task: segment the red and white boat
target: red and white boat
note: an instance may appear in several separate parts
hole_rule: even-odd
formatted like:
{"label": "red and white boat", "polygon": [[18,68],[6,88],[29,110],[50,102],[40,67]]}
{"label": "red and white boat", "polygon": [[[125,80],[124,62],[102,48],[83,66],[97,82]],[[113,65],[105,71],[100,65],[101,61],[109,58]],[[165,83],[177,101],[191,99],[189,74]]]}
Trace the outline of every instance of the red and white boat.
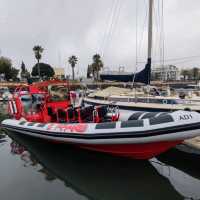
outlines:
{"label": "red and white boat", "polygon": [[19,134],[31,136],[58,143],[68,143],[73,144],[81,148],[108,153],[115,155],[129,157],[137,159],[149,159],[163,152],[187,139],[192,138],[196,136],[200,136],[200,114],[196,112],[182,111],[178,111],[166,114],[160,114],[159,116],[146,119],[119,121],[120,113],[114,108],[109,116],[107,106],[92,106],[74,107],[71,105],[70,94],[69,90],[65,96],[65,99],[59,100],[51,96],[46,92],[42,91],[36,87],[32,86],[29,86],[25,89],[21,88],[16,91],[12,100],[9,101],[9,111],[11,115],[12,119],[7,119],[2,122],[2,127],[8,131],[12,131]]}

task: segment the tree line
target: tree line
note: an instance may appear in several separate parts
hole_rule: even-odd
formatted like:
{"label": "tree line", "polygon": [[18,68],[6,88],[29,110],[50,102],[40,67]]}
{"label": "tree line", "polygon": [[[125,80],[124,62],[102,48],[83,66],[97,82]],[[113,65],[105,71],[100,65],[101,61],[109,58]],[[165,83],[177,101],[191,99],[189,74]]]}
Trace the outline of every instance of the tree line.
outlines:
{"label": "tree line", "polygon": [[197,81],[200,80],[200,69],[196,67],[195,67],[191,69],[183,69],[181,72],[181,74],[184,80],[193,80]]}
{"label": "tree line", "polygon": [[19,70],[13,67],[11,59],[2,56],[1,58],[0,56],[0,74],[3,75],[3,78],[8,81],[8,80],[13,79],[13,80],[17,80],[17,75],[18,77]]}
{"label": "tree line", "polygon": [[[27,69],[24,62],[22,60],[21,66],[21,70],[20,75],[22,79],[28,79],[32,76],[35,77],[39,77],[39,79],[50,78],[54,76],[55,74],[53,67],[46,63],[40,62],[42,58],[42,53],[44,52],[44,48],[39,45],[37,45],[32,48],[36,60],[36,64],[32,67],[32,72],[30,73]],[[5,80],[9,81],[10,79],[15,80],[13,81],[19,80],[18,75],[20,70],[15,68],[12,63],[11,59],[4,57],[0,57],[0,74],[4,74],[4,76]],[[103,63],[99,54],[95,54],[92,58],[92,62],[89,66],[88,64],[87,73],[87,77],[89,78],[93,77],[96,80],[100,79],[99,78],[99,73],[100,71],[103,67]],[[69,57],[67,61],[70,65],[72,70],[72,80],[75,80],[75,68],[78,62],[78,57],[74,55],[73,55]]]}
{"label": "tree line", "polygon": [[[52,66],[46,63],[40,62],[42,58],[42,53],[44,52],[44,48],[39,45],[37,45],[32,48],[36,60],[36,64],[32,67],[32,69],[31,73],[28,71],[23,61],[22,60],[21,66],[21,70],[20,75],[22,79],[27,79],[31,77],[31,76],[35,77],[39,77],[39,79],[49,78],[54,77],[55,73],[55,72]],[[13,66],[11,59],[1,56],[0,59],[0,74],[3,74],[5,80],[9,81],[11,79],[15,81],[19,80],[18,76],[20,70],[14,67]],[[99,80],[99,73],[101,69],[102,69],[104,65],[101,57],[99,54],[95,54],[92,58],[92,63],[88,65],[87,70],[87,78],[94,78],[94,80]],[[197,81],[200,80],[200,69],[196,67],[195,67],[191,69],[185,69],[181,71],[181,74],[184,80],[193,80]],[[72,70],[71,75],[72,73],[72,80],[75,80],[75,68],[77,65],[78,61],[78,57],[74,55],[72,55],[66,60],[70,65]]]}

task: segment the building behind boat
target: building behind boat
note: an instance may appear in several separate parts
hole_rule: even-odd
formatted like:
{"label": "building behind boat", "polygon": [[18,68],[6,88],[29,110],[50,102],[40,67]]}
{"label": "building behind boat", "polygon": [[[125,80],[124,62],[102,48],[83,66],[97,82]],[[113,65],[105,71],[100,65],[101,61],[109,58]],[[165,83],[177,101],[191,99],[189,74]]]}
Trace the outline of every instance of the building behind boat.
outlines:
{"label": "building behind boat", "polygon": [[[174,65],[165,65],[163,66],[157,66],[153,68],[152,67],[151,76],[151,80],[154,81],[178,81],[182,79],[181,72],[181,70],[177,67]],[[108,67],[105,71],[102,71],[100,75],[101,80],[118,81],[118,80],[126,82],[130,82],[134,81],[134,78],[135,74],[131,72],[125,72],[124,67],[119,67],[119,69],[115,71],[111,71]]]}

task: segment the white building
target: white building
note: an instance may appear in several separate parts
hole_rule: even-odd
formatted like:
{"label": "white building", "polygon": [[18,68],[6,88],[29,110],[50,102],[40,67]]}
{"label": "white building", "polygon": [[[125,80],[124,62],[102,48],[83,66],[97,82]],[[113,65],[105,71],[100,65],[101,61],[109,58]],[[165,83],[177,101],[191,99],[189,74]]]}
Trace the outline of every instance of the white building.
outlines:
{"label": "white building", "polygon": [[54,69],[55,74],[54,77],[60,79],[64,79],[65,77],[65,72],[64,68],[57,68],[59,67],[55,68]]}
{"label": "white building", "polygon": [[179,80],[180,80],[180,72],[178,68],[176,66],[172,65],[164,65],[166,66],[161,66],[153,68],[152,71],[152,75],[151,73],[152,79],[153,80],[170,81]]}

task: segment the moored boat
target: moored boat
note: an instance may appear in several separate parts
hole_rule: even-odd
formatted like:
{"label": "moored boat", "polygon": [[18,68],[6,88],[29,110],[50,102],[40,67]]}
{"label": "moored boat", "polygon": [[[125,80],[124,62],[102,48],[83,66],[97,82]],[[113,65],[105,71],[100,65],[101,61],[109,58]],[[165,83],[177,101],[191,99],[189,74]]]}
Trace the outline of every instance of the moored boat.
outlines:
{"label": "moored boat", "polygon": [[[180,100],[176,102],[176,100],[171,98],[172,99],[154,97],[150,98],[145,98],[145,103],[142,98],[141,102],[139,98],[123,97],[118,96],[118,97],[109,98],[101,99],[97,97],[98,98],[94,98],[88,97],[84,98],[85,103],[89,104],[90,105],[109,105],[111,104],[117,106],[121,109],[126,110],[138,111],[159,112],[168,112],[180,110],[189,110],[193,111],[200,112],[200,106],[199,102],[197,102],[190,100]],[[159,103],[156,102],[161,102]],[[166,102],[171,102],[169,103]]]}
{"label": "moored boat", "polygon": [[145,159],[150,158],[165,151],[186,139],[200,135],[200,117],[198,113],[177,111],[171,114],[168,114],[160,117],[147,119],[119,122],[93,123],[71,123],[67,124],[51,123],[44,123],[30,122],[23,120],[8,119],[3,121],[2,124],[5,129],[19,133],[57,142],[68,143],[72,143],[80,147],[97,151],[110,153],[116,155],[132,157],[132,158]]}
{"label": "moored boat", "polygon": [[[85,99],[86,103],[94,105],[100,104],[105,105],[112,103],[122,109],[142,111],[155,111],[153,112],[162,111],[171,111],[182,110],[187,109],[195,111],[200,112],[200,103],[199,92],[194,93],[194,94],[187,97],[185,93],[180,91],[181,94],[172,96],[168,93],[163,94],[156,90],[156,88],[151,85],[152,76],[152,56],[154,33],[153,28],[154,24],[153,21],[154,19],[153,14],[155,10],[154,0],[149,0],[148,11],[148,35],[147,61],[144,69],[136,73],[138,66],[138,62],[136,62],[135,72],[125,72],[121,70],[122,68],[120,67],[119,71],[105,71],[105,69],[100,73],[100,77],[102,81],[113,81],[128,82],[133,86],[137,87],[138,85],[134,83],[138,82],[146,85],[146,91],[142,95],[138,94],[136,89],[127,91],[125,93],[121,92],[122,88],[118,88],[119,93],[112,94],[113,92],[109,94],[105,90],[91,94]],[[164,35],[159,39],[163,39],[162,44],[160,47],[162,57],[162,61],[160,64],[162,69],[163,70],[159,71],[160,77],[160,84],[163,80],[167,80],[170,73],[177,73],[173,69],[173,67],[170,67],[166,74],[164,73]],[[159,31],[164,34],[163,29],[163,24],[164,20],[162,18],[160,26],[161,30]],[[198,85],[194,86],[193,84],[192,88],[199,88]],[[136,36],[136,51],[137,53],[137,38]],[[138,54],[136,53],[136,60],[138,60]],[[151,89],[154,90],[152,95]],[[162,16],[163,18],[163,13],[159,15]],[[161,11],[163,12],[163,6]]]}
{"label": "moored boat", "polygon": [[[121,109],[140,111],[162,112],[166,112],[180,110],[185,110],[183,109],[190,110],[200,112],[200,104],[199,97],[194,94],[191,96],[186,96],[179,94],[174,94],[169,96],[170,92],[169,90],[160,92],[156,87],[152,87],[151,94],[147,94],[146,87],[136,88],[132,89],[124,88],[108,87],[108,88],[98,91],[92,93],[85,97],[84,100],[87,104],[94,105],[107,105],[112,104],[119,107]],[[161,95],[162,92],[164,95]]]}
{"label": "moored boat", "polygon": [[39,138],[54,142],[68,143],[73,144],[79,147],[101,152],[109,153],[120,156],[124,156],[139,159],[148,159],[165,151],[186,139],[195,137],[200,135],[200,114],[196,112],[180,111],[162,114],[146,119],[142,118],[137,120],[128,119],[130,120],[120,121],[120,112],[116,109],[112,109],[111,114],[106,106],[89,106],[75,107],[71,104],[70,91],[65,95],[65,99],[58,100],[46,93],[33,86],[28,86],[24,92],[21,88],[16,92],[15,92],[13,100],[9,101],[9,108],[12,118],[4,120],[2,123],[3,128],[14,132]]}

